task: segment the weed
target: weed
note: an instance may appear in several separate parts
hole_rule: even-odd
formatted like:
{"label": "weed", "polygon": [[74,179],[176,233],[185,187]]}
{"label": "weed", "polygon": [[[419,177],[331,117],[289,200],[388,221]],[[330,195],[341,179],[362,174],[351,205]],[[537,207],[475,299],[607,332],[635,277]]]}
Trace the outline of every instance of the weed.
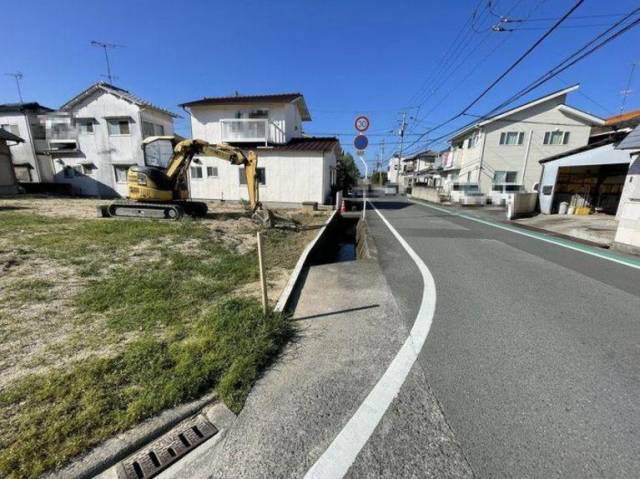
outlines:
{"label": "weed", "polygon": [[81,362],[66,370],[30,376],[18,381],[0,393],[0,409],[12,408],[14,419],[10,421],[5,413],[0,416],[0,474],[4,477],[35,477],[107,438],[166,408],[197,397],[216,386],[222,399],[235,411],[240,410],[249,391],[260,371],[265,368],[292,334],[290,324],[283,316],[275,314],[263,315],[259,304],[254,301],[234,299],[223,301],[200,318],[182,340],[171,343],[148,337],[132,342],[121,354],[111,358],[97,358]]}

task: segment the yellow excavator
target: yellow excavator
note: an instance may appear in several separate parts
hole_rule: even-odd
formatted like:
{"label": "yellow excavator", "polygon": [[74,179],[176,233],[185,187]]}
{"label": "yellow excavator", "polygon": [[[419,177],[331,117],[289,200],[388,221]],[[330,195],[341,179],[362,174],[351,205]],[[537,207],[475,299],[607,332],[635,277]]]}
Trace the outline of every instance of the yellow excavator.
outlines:
{"label": "yellow excavator", "polygon": [[207,212],[207,204],[190,200],[187,173],[192,159],[198,155],[216,157],[235,165],[244,166],[247,183],[249,201],[253,216],[265,224],[271,221],[271,214],[266,210],[262,215],[257,211],[262,209],[259,197],[257,170],[257,156],[252,150],[246,154],[238,148],[225,144],[213,144],[197,139],[180,140],[171,136],[155,136],[146,138],[142,145],[146,166],[131,166],[127,173],[128,194],[127,201],[117,201],[109,205],[100,207],[99,215],[113,217],[134,217],[179,219],[186,215],[197,217],[205,216]]}

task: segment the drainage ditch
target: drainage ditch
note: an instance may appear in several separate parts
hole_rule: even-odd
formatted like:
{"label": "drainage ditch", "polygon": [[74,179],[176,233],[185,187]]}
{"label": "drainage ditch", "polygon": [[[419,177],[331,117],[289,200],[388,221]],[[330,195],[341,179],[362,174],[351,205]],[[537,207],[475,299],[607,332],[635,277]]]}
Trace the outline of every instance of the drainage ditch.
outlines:
{"label": "drainage ditch", "polygon": [[360,214],[346,213],[346,214],[338,216],[328,225],[324,235],[311,256],[309,264],[314,265],[326,264],[358,260],[371,257],[371,248],[372,242],[369,237],[366,222],[361,221]]}

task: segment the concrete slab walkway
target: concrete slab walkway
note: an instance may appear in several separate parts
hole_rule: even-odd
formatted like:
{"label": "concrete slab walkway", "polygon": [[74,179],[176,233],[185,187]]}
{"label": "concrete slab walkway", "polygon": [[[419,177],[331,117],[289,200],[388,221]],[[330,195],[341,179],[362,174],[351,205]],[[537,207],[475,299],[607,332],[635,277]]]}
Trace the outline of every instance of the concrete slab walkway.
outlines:
{"label": "concrete slab walkway", "polygon": [[[406,338],[407,330],[400,316],[400,312],[377,262],[369,259],[310,267],[293,316],[298,327],[298,338],[257,384],[233,427],[219,444],[202,446],[158,477],[223,478],[279,478],[302,477],[335,438],[383,373]],[[352,477],[397,477],[399,470],[404,470],[403,477],[470,477],[471,471],[441,413],[421,370],[417,368],[404,388],[348,474]]]}

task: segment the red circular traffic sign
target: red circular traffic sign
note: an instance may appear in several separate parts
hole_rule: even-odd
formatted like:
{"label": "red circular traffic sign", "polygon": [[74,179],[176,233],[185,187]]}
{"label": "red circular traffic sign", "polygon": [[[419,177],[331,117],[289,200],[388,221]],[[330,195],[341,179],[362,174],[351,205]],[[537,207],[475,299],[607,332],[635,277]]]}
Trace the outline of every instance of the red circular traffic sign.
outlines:
{"label": "red circular traffic sign", "polygon": [[355,127],[359,132],[363,132],[367,130],[369,128],[370,124],[369,120],[366,116],[362,115],[361,115],[356,118],[354,123]]}

